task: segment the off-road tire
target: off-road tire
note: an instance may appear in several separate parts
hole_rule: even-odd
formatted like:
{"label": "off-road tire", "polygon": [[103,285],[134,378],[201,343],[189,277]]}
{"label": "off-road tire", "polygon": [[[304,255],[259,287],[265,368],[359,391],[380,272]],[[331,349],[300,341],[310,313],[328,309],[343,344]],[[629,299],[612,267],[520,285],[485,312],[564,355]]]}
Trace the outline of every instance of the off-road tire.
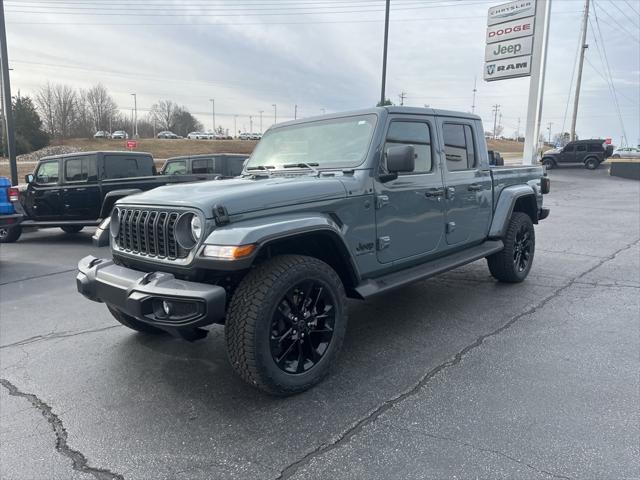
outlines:
{"label": "off-road tire", "polygon": [[0,227],[0,243],[12,243],[18,240],[21,235],[22,231],[21,226],[17,226],[13,227],[9,226]]}
{"label": "off-road tire", "polygon": [[600,164],[600,163],[597,159],[592,157],[593,158],[588,158],[585,162],[585,168],[589,169],[590,170],[594,170],[598,168]]}
{"label": "off-road tire", "polygon": [[556,164],[554,160],[550,158],[543,158],[542,161],[542,165],[548,170],[552,169],[556,167]]}
{"label": "off-road tire", "polygon": [[82,226],[76,226],[70,225],[72,226],[66,226],[60,227],[65,233],[70,234],[75,234],[80,232],[84,227]]}
{"label": "off-road tire", "polygon": [[147,324],[136,319],[110,306],[106,306],[115,319],[123,325],[131,329],[141,333],[158,335],[167,333],[160,329]]}
{"label": "off-road tire", "polygon": [[[265,261],[247,274],[235,291],[227,312],[225,328],[225,336],[229,361],[238,375],[249,384],[272,395],[283,396],[291,395],[307,390],[322,380],[335,365],[346,332],[347,316],[346,295],[340,278],[330,266],[316,258],[299,255],[281,255]],[[331,296],[336,310],[332,337],[326,351],[316,365],[309,370],[298,374],[286,373],[278,367],[271,353],[270,346],[271,323],[276,309],[287,291],[298,283],[307,279],[322,282]]]}
{"label": "off-road tire", "polygon": [[[487,262],[491,275],[499,281],[507,283],[518,283],[523,281],[527,276],[531,268],[533,262],[535,249],[535,233],[532,221],[527,214],[520,212],[514,212],[511,217],[503,241],[505,246],[503,250],[488,257]],[[515,263],[517,234],[524,229],[529,233],[531,241],[531,248],[527,266],[523,271],[519,271]]]}

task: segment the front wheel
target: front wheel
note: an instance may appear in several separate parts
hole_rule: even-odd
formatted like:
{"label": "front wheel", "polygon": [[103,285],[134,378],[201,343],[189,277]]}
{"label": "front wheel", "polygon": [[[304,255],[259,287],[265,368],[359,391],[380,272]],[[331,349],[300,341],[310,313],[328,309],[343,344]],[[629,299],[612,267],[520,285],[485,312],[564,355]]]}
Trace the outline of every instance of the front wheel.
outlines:
{"label": "front wheel", "polygon": [[535,234],[533,224],[530,218],[527,214],[520,212],[514,212],[511,217],[506,234],[503,240],[505,246],[503,250],[486,258],[491,275],[499,281],[509,283],[518,283],[523,281],[527,276],[531,268],[534,256],[535,248]]}
{"label": "front wheel", "polygon": [[237,374],[251,385],[270,394],[283,396],[298,393],[308,389],[322,380],[329,372],[335,363],[345,335],[347,320],[346,295],[340,278],[330,266],[316,258],[299,255],[281,255],[268,260],[250,272],[239,285],[232,298],[226,318],[225,335],[229,360]]}
{"label": "front wheel", "polygon": [[2,226],[0,229],[0,243],[12,243],[18,240],[21,235],[22,231],[21,226],[17,226],[13,227],[9,226]]}
{"label": "front wheel", "polygon": [[84,227],[82,226],[64,226],[60,228],[66,233],[69,234],[75,234],[80,232]]}
{"label": "front wheel", "polygon": [[553,169],[556,165],[553,159],[548,158],[544,158],[542,161],[542,165],[548,170]]}
{"label": "front wheel", "polygon": [[593,158],[588,158],[585,163],[585,167],[590,170],[594,170],[597,169],[600,164],[600,163],[597,159]]}

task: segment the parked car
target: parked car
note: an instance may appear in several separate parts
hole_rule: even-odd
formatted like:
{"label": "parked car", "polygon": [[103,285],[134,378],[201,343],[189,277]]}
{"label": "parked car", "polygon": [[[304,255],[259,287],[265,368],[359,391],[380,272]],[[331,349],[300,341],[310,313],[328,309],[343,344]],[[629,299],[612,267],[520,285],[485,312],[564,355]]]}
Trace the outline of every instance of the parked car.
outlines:
{"label": "parked car", "polygon": [[188,140],[189,139],[194,139],[199,140],[204,139],[208,139],[212,138],[212,134],[210,134],[206,132],[192,132],[187,135]]}
{"label": "parked car", "polygon": [[111,134],[109,132],[100,130],[102,131],[98,131],[94,134],[94,138],[111,138]]}
{"label": "parked car", "polygon": [[242,132],[244,133],[240,133],[239,138],[241,140],[250,140],[251,138],[251,134],[246,132]]}
{"label": "parked car", "polygon": [[112,139],[128,139],[129,137],[127,132],[123,131],[115,131],[111,136]]}
{"label": "parked car", "polygon": [[[499,282],[522,282],[531,270],[535,248],[534,225],[549,215],[541,196],[549,190],[549,181],[540,166],[490,168],[480,116],[432,109],[391,106],[288,122],[272,127],[253,151],[241,178],[189,186],[170,186],[118,200],[111,216],[111,255],[106,258],[86,257],[79,261],[76,283],[79,292],[92,301],[104,302],[115,319],[131,329],[148,334],[166,332],[193,341],[207,334],[203,326],[223,322],[230,365],[250,385],[272,394],[287,395],[305,391],[325,377],[335,363],[347,328],[347,297],[365,299],[486,257],[490,272]],[[162,239],[144,244],[139,238]]]}
{"label": "parked car", "polygon": [[161,174],[166,175],[180,175],[191,174],[195,175],[206,174],[216,175],[221,179],[239,176],[242,172],[244,164],[249,157],[249,155],[225,153],[219,154],[207,154],[187,156],[173,157],[166,160],[161,170]]}
{"label": "parked car", "polygon": [[600,139],[575,140],[562,147],[546,151],[542,155],[540,162],[548,169],[556,168],[564,164],[582,164],[588,169],[592,170],[598,168],[601,163],[613,153],[613,146],[605,144],[605,140]]}
{"label": "parked car", "polygon": [[26,176],[26,185],[22,185],[12,202],[18,214],[22,214],[24,218],[12,241],[18,240],[22,227],[33,226],[41,228],[59,227],[67,233],[77,233],[87,226],[96,226],[109,217],[111,209],[117,199],[152,189],[165,184],[191,182],[206,179],[214,179],[217,175],[199,175],[161,176],[157,175],[153,158],[150,153],[116,151],[112,152],[81,152],[41,158],[34,173]]}
{"label": "parked car", "polygon": [[16,212],[12,202],[18,200],[18,187],[12,187],[9,179],[5,177],[0,177],[0,243],[9,243],[16,240],[21,235],[18,227],[24,216]]}
{"label": "parked car", "polygon": [[256,133],[250,133],[249,135],[249,139],[252,140],[260,140],[262,136],[262,134]]}
{"label": "parked car", "polygon": [[157,138],[162,139],[175,139],[182,138],[170,131],[162,131],[157,134]]}
{"label": "parked car", "polygon": [[613,151],[612,158],[620,159],[621,158],[627,158],[629,159],[640,158],[640,148],[636,147],[619,147]]}

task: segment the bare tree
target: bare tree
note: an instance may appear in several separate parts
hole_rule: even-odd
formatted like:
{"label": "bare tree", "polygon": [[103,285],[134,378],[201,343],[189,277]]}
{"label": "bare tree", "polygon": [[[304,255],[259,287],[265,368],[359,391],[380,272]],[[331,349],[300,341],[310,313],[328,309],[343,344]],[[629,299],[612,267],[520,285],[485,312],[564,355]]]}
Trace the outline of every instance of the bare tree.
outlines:
{"label": "bare tree", "polygon": [[179,112],[177,104],[170,100],[160,100],[158,103],[153,105],[150,112],[150,116],[161,130],[168,130],[172,131],[175,129],[177,117]]}
{"label": "bare tree", "polygon": [[69,137],[77,116],[77,96],[75,91],[69,85],[55,85],[53,89],[54,103],[54,111],[56,130],[61,138],[65,138]]}
{"label": "bare tree", "polygon": [[76,103],[76,119],[72,134],[77,137],[91,137],[94,131],[94,123],[91,111],[87,98],[87,91],[80,89],[77,94]]}
{"label": "bare tree", "polygon": [[37,93],[35,99],[39,112],[43,121],[44,130],[49,133],[52,138],[56,135],[55,108],[55,102],[54,89],[48,81],[45,86],[41,87]]}
{"label": "bare tree", "polygon": [[97,84],[86,92],[86,98],[96,130],[107,130],[109,127],[109,122],[117,112],[117,105],[105,87],[101,84]]}

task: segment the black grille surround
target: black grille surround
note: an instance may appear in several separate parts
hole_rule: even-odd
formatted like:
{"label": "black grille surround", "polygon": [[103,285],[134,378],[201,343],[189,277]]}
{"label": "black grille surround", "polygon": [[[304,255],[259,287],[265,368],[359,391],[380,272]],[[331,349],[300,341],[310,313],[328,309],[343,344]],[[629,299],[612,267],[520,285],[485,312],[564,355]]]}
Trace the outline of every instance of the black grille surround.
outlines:
{"label": "black grille surround", "polygon": [[179,263],[183,263],[196,248],[188,249],[181,247],[176,238],[175,229],[179,217],[184,214],[197,214],[196,212],[171,209],[160,209],[141,207],[118,206],[116,209],[119,221],[118,236],[112,237],[114,250],[121,253],[131,254],[137,256]]}

